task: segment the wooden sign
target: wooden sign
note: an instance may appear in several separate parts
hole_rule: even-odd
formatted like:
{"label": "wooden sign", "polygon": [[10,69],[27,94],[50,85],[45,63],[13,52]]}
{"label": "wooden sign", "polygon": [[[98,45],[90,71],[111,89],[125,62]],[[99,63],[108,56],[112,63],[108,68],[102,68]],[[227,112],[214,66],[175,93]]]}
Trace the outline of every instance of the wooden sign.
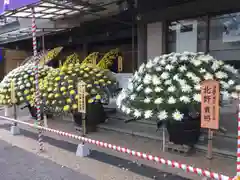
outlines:
{"label": "wooden sign", "polygon": [[16,98],[15,85],[14,81],[12,79],[11,82],[11,88],[10,86],[11,90],[11,101],[14,105],[17,101]]}
{"label": "wooden sign", "polygon": [[118,59],[118,72],[122,72],[123,68],[123,60],[122,56],[119,56]]}
{"label": "wooden sign", "polygon": [[219,129],[219,104],[220,94],[219,96],[220,91],[219,82],[214,80],[205,80],[207,81],[203,81],[201,85],[201,126],[202,128],[215,129],[215,130]]}
{"label": "wooden sign", "polygon": [[86,90],[86,84],[83,82],[79,82],[78,85],[78,112],[82,113],[86,113],[86,93],[87,95]]}

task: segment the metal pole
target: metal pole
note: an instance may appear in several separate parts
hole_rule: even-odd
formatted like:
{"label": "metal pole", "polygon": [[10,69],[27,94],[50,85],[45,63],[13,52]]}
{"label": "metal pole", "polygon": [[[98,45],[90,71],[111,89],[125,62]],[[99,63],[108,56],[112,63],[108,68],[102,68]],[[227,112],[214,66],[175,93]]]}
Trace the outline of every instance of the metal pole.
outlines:
{"label": "metal pole", "polygon": [[45,52],[45,37],[46,36],[42,35],[42,50],[44,54]]}
{"label": "metal pole", "polygon": [[210,161],[212,158],[212,145],[213,135],[213,131],[210,129],[208,129],[208,148],[207,157]]}
{"label": "metal pole", "polygon": [[135,55],[135,25],[134,21],[135,22],[133,17],[132,30],[132,72],[134,72],[136,68]]}
{"label": "metal pole", "polygon": [[[37,48],[36,31],[36,21],[34,7],[32,7],[32,30],[33,48],[33,53],[35,60],[35,82],[36,86],[35,99],[36,108],[37,112],[36,113],[37,117],[36,120],[39,126],[42,126],[41,113],[40,95],[39,86],[39,76],[38,67],[39,63],[37,59]],[[38,134],[39,150],[42,151],[43,151],[42,133],[42,130],[40,129],[38,129]]]}
{"label": "metal pole", "polygon": [[165,123],[163,123],[162,130],[163,141],[162,142],[162,149],[164,153],[166,150],[166,134],[165,127]]}
{"label": "metal pole", "polygon": [[[16,104],[14,102],[13,109],[14,119],[17,120],[17,111]],[[17,123],[15,121],[13,125],[16,126],[17,126]]]}

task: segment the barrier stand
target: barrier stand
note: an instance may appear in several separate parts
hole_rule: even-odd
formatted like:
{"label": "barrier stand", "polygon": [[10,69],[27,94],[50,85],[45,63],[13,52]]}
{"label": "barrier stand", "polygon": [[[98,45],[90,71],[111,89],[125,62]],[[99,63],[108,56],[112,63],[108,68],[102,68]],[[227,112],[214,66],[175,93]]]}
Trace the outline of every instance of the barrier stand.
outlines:
{"label": "barrier stand", "polygon": [[[81,113],[82,117],[82,137],[85,137],[86,135],[86,129],[86,97],[87,94],[86,89],[86,83],[82,81],[78,83],[78,112]],[[84,157],[89,155],[90,153],[90,151],[87,143],[86,145],[84,141],[82,141],[82,143],[78,145],[76,153],[76,156]]]}
{"label": "barrier stand", "polygon": [[[13,80],[11,80],[11,102],[13,105],[13,116],[16,121],[17,119],[17,110],[16,105],[17,101],[16,98],[15,85]],[[16,122],[15,121],[11,127],[11,133],[12,135],[16,135],[20,134],[20,130],[19,127],[18,127]]]}
{"label": "barrier stand", "polygon": [[213,130],[218,130],[219,128],[219,115],[220,93],[220,85],[218,81],[214,80],[206,80],[202,82],[201,83],[201,128],[205,128],[208,129],[208,146],[207,157],[210,161],[213,158],[212,153],[213,144],[212,146],[213,139]]}

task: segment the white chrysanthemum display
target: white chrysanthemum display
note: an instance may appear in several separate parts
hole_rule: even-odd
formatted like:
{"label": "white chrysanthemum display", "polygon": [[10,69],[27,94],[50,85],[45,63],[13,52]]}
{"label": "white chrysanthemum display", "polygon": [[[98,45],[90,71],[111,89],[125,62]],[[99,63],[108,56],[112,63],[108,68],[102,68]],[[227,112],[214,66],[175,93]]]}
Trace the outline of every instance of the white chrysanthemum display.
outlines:
{"label": "white chrysanthemum display", "polygon": [[[236,98],[239,97],[240,88],[238,71],[231,66],[215,59],[209,55],[204,55],[204,53],[197,53],[186,52],[182,53],[173,53],[160,56],[148,61],[146,65],[142,64],[131,81],[132,88],[124,89],[117,98],[117,105],[122,111],[126,113],[126,107],[129,109],[127,113],[135,118],[156,119],[156,118],[160,121],[169,119],[179,121],[183,119],[184,113],[180,111],[185,108],[192,107],[197,110],[200,110],[201,94],[200,95],[201,81],[213,79],[218,80],[220,83],[221,94],[227,95],[225,94],[231,95]],[[136,80],[136,74],[138,77],[141,81]]]}
{"label": "white chrysanthemum display", "polygon": [[[0,85],[0,104],[5,105],[11,105],[11,98],[10,100],[11,94],[11,82],[13,81],[16,93],[17,104],[20,104],[24,102],[28,102],[32,103],[34,101],[35,97],[35,85],[36,87],[35,80],[35,63],[31,61],[29,61],[29,62],[25,64],[14,69],[7,74],[1,82]],[[47,66],[39,66],[39,79],[41,79],[47,75],[48,71],[52,69],[51,67]]]}

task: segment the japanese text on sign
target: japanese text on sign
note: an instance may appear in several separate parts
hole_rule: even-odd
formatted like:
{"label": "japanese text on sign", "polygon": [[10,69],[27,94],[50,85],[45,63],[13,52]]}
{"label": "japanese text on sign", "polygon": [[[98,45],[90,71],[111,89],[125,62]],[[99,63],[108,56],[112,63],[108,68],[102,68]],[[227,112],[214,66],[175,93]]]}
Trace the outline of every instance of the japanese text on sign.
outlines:
{"label": "japanese text on sign", "polygon": [[218,129],[219,127],[219,93],[220,91],[219,86],[219,82],[214,80],[208,80],[203,82],[202,81],[201,90],[201,127],[203,128],[214,129]]}

